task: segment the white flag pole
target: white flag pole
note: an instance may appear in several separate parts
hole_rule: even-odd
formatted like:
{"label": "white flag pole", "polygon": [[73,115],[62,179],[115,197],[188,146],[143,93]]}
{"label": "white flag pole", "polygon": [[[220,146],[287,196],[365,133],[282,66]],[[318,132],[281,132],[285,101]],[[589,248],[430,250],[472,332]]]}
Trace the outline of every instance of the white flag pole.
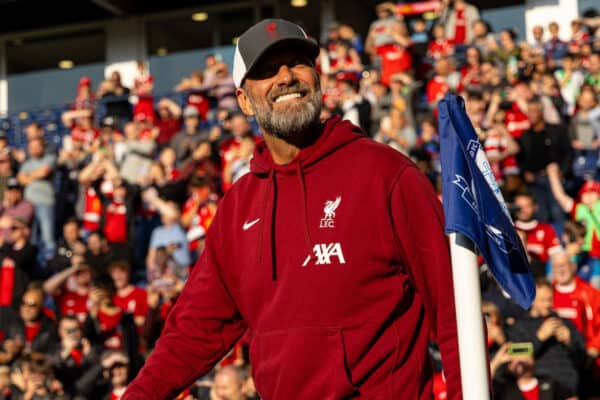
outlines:
{"label": "white flag pole", "polygon": [[459,233],[453,233],[449,235],[457,327],[462,390],[463,400],[490,400],[488,373],[489,367],[486,355],[487,349],[485,345],[481,301],[479,274],[479,269],[473,243],[465,236]]}

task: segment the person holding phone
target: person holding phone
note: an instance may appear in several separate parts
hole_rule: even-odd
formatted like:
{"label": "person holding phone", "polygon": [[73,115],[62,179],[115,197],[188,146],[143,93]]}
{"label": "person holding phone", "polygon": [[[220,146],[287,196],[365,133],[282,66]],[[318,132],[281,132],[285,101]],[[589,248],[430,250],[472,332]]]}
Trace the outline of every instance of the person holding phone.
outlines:
{"label": "person holding phone", "polygon": [[[579,374],[585,354],[585,347],[583,338],[571,322],[558,316],[553,310],[553,301],[554,287],[546,280],[542,278],[536,280],[536,295],[528,315],[516,319],[515,323],[506,329],[507,338],[509,342],[528,342],[532,343],[533,354],[530,356],[534,358],[536,373],[555,379],[558,383],[568,389],[570,396],[576,396],[579,388]],[[508,346],[502,346],[496,356],[502,358],[502,352],[506,352]],[[513,374],[522,367],[513,364],[512,369]]]}
{"label": "person holding phone", "polygon": [[536,370],[536,364],[533,352],[533,343],[528,342],[524,343],[505,343],[492,360],[494,399],[499,400],[528,399],[551,400],[574,400],[578,398],[568,389],[551,377],[540,375]]}

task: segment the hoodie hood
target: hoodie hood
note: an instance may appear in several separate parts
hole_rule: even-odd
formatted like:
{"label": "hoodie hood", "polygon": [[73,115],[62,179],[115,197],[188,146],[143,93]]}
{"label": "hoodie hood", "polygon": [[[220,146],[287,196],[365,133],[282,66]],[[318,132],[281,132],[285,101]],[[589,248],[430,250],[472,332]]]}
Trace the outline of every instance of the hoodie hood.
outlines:
{"label": "hoodie hood", "polygon": [[[299,201],[303,215],[303,225],[306,249],[310,252],[312,248],[312,241],[308,224],[307,209],[306,188],[304,176],[305,172],[318,167],[318,162],[350,143],[365,136],[360,129],[348,121],[342,121],[338,115],[327,120],[320,135],[314,143],[302,149],[288,165],[276,165],[264,140],[257,145],[250,163],[250,169],[253,174],[260,179],[266,179],[267,183],[263,188],[262,197],[262,214],[261,219],[265,222],[261,228],[257,244],[257,260],[260,266],[264,260],[263,253],[268,254],[272,275],[272,280],[277,280],[277,272],[275,248],[274,244],[275,238],[274,228],[275,224],[274,218],[277,205],[277,185],[276,174],[289,175],[296,175],[300,189],[301,197]],[[263,251],[263,244],[266,237],[268,241],[268,251]]]}
{"label": "hoodie hood", "polygon": [[280,173],[289,174],[294,173],[300,164],[304,171],[340,148],[355,140],[365,136],[363,132],[356,126],[338,116],[335,116],[328,119],[324,125],[323,131],[314,143],[302,149],[294,159],[288,165],[279,165],[275,164],[267,147],[265,142],[263,141],[256,146],[253,157],[250,164],[251,172],[260,177],[260,175],[267,175],[273,170]]}

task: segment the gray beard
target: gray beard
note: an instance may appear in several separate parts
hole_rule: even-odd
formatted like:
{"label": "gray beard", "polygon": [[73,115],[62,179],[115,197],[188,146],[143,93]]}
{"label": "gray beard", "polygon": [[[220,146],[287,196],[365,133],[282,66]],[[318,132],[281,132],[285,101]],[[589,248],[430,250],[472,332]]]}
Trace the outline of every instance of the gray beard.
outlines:
{"label": "gray beard", "polygon": [[314,129],[319,126],[322,103],[322,97],[320,87],[315,92],[307,95],[307,102],[299,104],[291,104],[286,112],[275,111],[266,104],[257,104],[251,96],[249,96],[253,111],[260,127],[267,133],[284,140],[296,139],[309,133]]}

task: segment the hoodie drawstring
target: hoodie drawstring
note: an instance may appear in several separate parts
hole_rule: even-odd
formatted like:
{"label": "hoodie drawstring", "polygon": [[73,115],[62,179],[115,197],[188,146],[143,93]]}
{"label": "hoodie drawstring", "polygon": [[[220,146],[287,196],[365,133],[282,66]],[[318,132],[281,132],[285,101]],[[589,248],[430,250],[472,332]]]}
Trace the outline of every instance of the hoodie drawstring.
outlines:
{"label": "hoodie drawstring", "polygon": [[301,161],[299,161],[297,170],[296,170],[299,181],[301,191],[302,205],[303,218],[304,228],[304,233],[308,254],[312,254],[312,241],[309,228],[308,221],[308,217],[306,188],[303,170]]}
{"label": "hoodie drawstring", "polygon": [[[273,282],[278,279],[276,260],[275,231],[275,218],[277,203],[277,190],[276,173],[274,169],[270,169],[268,175],[267,180],[268,182],[264,190],[261,220],[261,225],[257,245],[257,261],[260,266],[263,262],[263,251],[264,235],[269,234],[268,243],[269,248],[267,252],[270,256],[270,264]],[[312,254],[312,242],[308,222],[308,213],[306,187],[302,165],[300,162],[296,170],[301,193],[303,226],[304,230],[304,236],[308,254]]]}
{"label": "hoodie drawstring", "polygon": [[[275,169],[270,169],[267,179],[267,185],[264,192],[263,199],[263,205],[261,219],[261,226],[258,239],[257,248],[257,261],[259,265],[262,264],[263,258],[263,240],[267,228],[270,228],[269,248],[272,277],[273,281],[277,280],[277,273],[275,257],[275,248],[274,244],[275,236],[275,229],[274,224],[277,193],[275,173]],[[267,220],[267,218],[269,201],[271,204],[271,214]],[[269,195],[272,190],[273,194],[269,200]]]}

